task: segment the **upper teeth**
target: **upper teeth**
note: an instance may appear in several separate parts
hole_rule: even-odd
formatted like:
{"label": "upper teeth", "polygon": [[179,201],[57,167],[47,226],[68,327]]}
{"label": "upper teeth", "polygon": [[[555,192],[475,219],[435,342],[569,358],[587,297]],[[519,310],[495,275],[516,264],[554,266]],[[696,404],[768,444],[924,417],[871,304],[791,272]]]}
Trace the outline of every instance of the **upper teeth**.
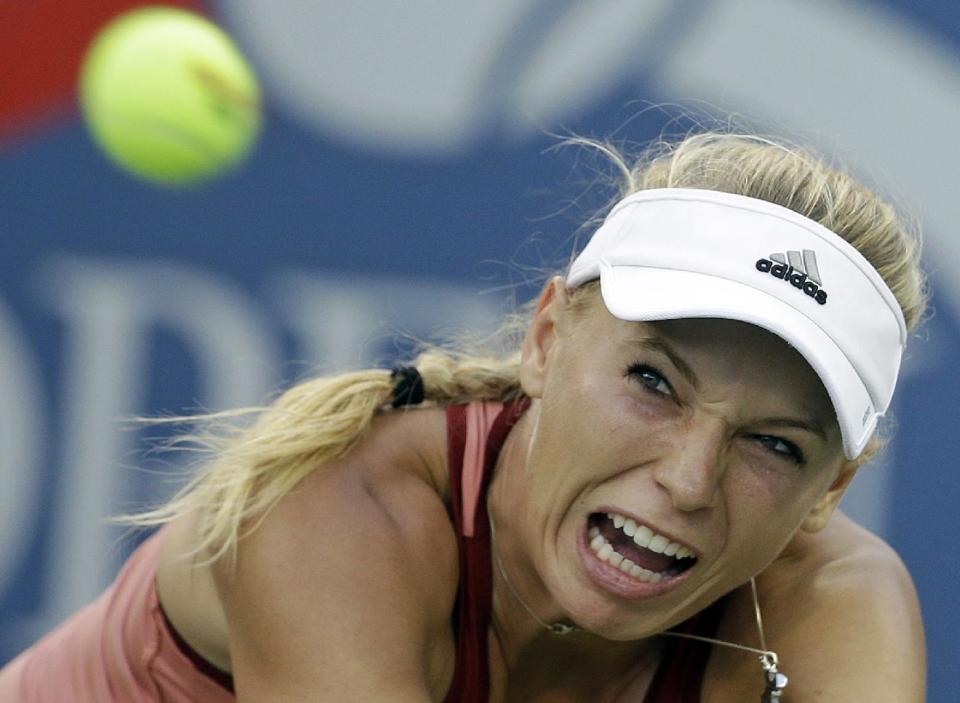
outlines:
{"label": "upper teeth", "polygon": [[612,520],[615,526],[632,539],[639,546],[654,552],[659,553],[679,559],[693,557],[694,553],[686,547],[662,535],[654,533],[647,525],[638,525],[633,519],[614,513],[607,513],[607,517]]}

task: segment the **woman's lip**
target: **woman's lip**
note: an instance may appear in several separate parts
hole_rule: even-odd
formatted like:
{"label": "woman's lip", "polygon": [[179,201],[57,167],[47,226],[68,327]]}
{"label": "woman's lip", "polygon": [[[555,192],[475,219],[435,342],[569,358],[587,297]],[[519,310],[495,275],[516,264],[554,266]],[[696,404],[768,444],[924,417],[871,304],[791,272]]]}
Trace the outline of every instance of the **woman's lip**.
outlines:
{"label": "woman's lip", "polygon": [[608,506],[601,506],[594,511],[600,514],[615,513],[634,520],[639,525],[644,525],[651,529],[654,533],[662,535],[667,538],[672,542],[678,543],[693,552],[695,557],[699,559],[703,553],[703,551],[667,531],[662,530],[661,528],[650,522],[618,507]]}
{"label": "woman's lip", "polygon": [[589,542],[588,527],[584,526],[578,537],[578,551],[585,571],[590,579],[601,589],[613,595],[630,600],[637,600],[661,596],[673,590],[683,583],[696,568],[696,564],[679,574],[655,583],[641,581],[626,574],[618,568],[600,559],[590,546]]}

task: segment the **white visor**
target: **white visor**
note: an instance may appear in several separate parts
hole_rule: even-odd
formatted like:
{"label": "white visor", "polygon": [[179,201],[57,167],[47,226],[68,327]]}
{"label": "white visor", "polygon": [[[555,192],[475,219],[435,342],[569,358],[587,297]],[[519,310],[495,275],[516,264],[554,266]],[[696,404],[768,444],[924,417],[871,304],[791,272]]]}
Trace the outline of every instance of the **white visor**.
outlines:
{"label": "white visor", "polygon": [[612,315],[627,322],[689,318],[727,318],[752,323],[777,334],[798,350],[821,378],[835,409],[847,459],[859,457],[891,401],[907,334],[903,316],[895,297],[869,262],[849,243],[819,224],[787,208],[754,198],[714,191],[674,188],[639,191],[618,202],[572,265],[566,283],[572,289],[599,277],[603,301]]}

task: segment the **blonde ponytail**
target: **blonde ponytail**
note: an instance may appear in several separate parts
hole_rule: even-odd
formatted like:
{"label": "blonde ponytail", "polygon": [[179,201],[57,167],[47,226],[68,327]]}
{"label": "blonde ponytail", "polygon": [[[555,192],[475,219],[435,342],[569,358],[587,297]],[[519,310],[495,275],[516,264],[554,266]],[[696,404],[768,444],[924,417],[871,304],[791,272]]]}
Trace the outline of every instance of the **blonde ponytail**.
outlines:
{"label": "blonde ponytail", "polygon": [[[189,446],[212,457],[168,503],[150,511],[117,517],[119,523],[149,527],[166,523],[190,512],[200,515],[195,548],[191,554],[205,563],[235,556],[237,544],[247,529],[254,529],[275,504],[311,472],[341,457],[365,436],[376,414],[390,411],[394,388],[389,370],[369,370],[313,379],[293,386],[269,406],[207,414],[185,419],[199,428],[174,440],[173,446]],[[434,348],[420,355],[414,363],[423,380],[425,401],[443,405],[477,399],[508,401],[522,397],[518,376],[519,354],[505,358],[461,354]]]}

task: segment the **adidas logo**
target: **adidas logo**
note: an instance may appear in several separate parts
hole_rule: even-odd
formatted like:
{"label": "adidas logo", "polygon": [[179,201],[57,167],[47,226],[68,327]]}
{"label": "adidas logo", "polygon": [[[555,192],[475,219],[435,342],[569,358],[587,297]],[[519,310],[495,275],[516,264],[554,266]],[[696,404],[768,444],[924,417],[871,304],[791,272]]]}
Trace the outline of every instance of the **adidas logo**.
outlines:
{"label": "adidas logo", "polygon": [[768,258],[761,258],[756,263],[757,270],[769,274],[786,282],[801,290],[821,305],[826,305],[828,295],[826,291],[822,289],[822,281],[817,265],[815,251],[803,249],[802,253],[798,251],[788,251],[785,255],[781,253],[770,254]]}

